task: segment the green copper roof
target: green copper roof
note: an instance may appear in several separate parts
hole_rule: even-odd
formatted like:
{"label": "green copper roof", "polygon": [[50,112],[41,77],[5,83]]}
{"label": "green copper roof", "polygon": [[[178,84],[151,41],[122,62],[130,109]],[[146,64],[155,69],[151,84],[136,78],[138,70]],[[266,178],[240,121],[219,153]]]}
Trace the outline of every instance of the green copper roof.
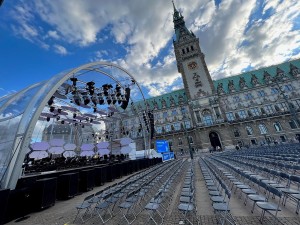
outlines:
{"label": "green copper roof", "polygon": [[237,75],[228,77],[213,81],[215,89],[216,91],[218,86],[221,82],[223,85],[223,89],[225,93],[229,93],[228,86],[229,81],[233,81],[235,91],[240,91],[241,89],[239,84],[241,77],[245,79],[246,86],[249,88],[253,88],[254,87],[251,82],[251,78],[253,74],[256,76],[260,85],[264,85],[265,84],[264,75],[265,71],[272,76],[270,77],[272,78],[276,77],[277,71],[283,71],[285,76],[288,78],[293,78],[290,72],[291,70],[291,64],[296,67],[300,69],[300,59],[295,59],[297,60],[294,60],[275,65],[274,65],[256,70],[247,72]]}
{"label": "green copper roof", "polygon": [[[176,106],[183,104],[184,104],[187,102],[187,98],[184,89],[180,89],[175,91],[158,96],[147,99],[146,100],[147,104],[149,105],[149,109],[151,110],[155,110],[155,105],[157,105],[157,109],[161,109],[165,108],[167,109],[171,107]],[[145,106],[144,101],[139,101],[134,103],[134,106],[138,108],[139,109],[145,109]],[[163,106],[165,102],[165,107],[163,107]],[[173,102],[173,106],[172,104]]]}

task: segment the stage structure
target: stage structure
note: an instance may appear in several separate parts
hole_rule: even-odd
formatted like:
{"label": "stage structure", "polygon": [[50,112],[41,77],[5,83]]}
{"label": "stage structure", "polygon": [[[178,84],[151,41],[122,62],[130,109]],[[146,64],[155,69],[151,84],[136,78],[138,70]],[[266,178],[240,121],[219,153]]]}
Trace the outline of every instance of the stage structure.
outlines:
{"label": "stage structure", "polygon": [[[116,124],[128,117],[138,117],[143,130],[144,145],[150,148],[150,134],[149,129],[143,122],[143,112],[131,109],[136,99],[145,101],[141,88],[132,75],[118,65],[106,62],[93,62],[58,74],[47,81],[34,84],[17,93],[0,98],[0,189],[14,189],[22,171],[22,167],[25,157],[36,157],[37,153],[41,157],[45,157],[49,154],[61,153],[66,157],[76,154],[81,155],[87,154],[86,150],[96,153],[97,147],[100,153],[105,152],[113,155],[113,146],[119,143],[121,153],[128,152],[129,138],[121,140],[117,138],[130,133]],[[104,145],[107,149],[103,150]]]}

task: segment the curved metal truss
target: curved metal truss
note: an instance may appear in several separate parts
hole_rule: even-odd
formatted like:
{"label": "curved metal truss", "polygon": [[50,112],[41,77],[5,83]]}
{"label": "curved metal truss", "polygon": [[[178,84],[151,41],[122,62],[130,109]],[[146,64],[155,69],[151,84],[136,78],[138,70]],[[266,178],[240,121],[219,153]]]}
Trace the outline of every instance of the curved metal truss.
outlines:
{"label": "curved metal truss", "polygon": [[[108,128],[117,121],[121,121],[125,118],[132,117],[139,118],[141,129],[142,127],[145,148],[149,148],[150,144],[150,135],[149,128],[146,124],[142,122],[143,112],[138,112],[134,107],[134,100],[138,99],[146,102],[140,86],[129,72],[123,68],[115,64],[107,62],[93,62],[81,66],[77,68],[62,72],[53,77],[47,81],[32,85],[19,92],[12,95],[0,98],[0,182],[1,188],[7,188],[14,189],[21,173],[22,167],[26,154],[30,151],[29,146],[34,142],[41,139],[38,124],[44,123],[63,124],[82,127],[89,126],[97,127],[97,135],[104,135],[104,139],[113,132],[122,132],[126,135],[123,130],[114,128],[109,130],[100,124],[106,124]],[[144,104],[145,108],[144,113],[149,111],[147,104]]]}

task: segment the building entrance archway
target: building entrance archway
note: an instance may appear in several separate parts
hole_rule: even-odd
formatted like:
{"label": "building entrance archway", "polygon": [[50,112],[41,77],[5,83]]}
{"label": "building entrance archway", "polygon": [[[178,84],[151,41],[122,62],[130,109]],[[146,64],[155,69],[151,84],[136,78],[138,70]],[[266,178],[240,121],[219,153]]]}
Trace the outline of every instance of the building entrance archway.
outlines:
{"label": "building entrance archway", "polygon": [[220,147],[221,150],[222,148],[222,146],[219,135],[217,135],[219,134],[215,132],[211,132],[209,133],[209,137],[211,144],[211,146],[215,149],[218,147],[216,146]]}

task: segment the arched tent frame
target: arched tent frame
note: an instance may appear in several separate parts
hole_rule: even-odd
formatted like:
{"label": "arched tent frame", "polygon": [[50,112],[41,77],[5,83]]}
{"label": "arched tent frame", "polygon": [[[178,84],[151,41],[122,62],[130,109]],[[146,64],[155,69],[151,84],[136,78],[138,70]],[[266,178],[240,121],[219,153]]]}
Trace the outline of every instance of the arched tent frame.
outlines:
{"label": "arched tent frame", "polygon": [[[15,131],[10,143],[1,145],[0,141],[0,188],[7,188],[14,189],[21,174],[22,170],[22,165],[27,152],[29,151],[29,146],[31,142],[31,138],[35,127],[40,115],[50,99],[62,84],[72,77],[79,76],[81,71],[87,72],[92,71],[108,76],[119,84],[118,79],[111,74],[109,74],[101,70],[101,67],[110,67],[115,68],[125,73],[133,80],[134,80],[141,94],[144,101],[146,100],[139,85],[131,74],[123,68],[115,64],[107,62],[92,62],[70,70],[61,72],[47,81],[32,85],[29,87],[13,95],[6,97],[0,98],[0,115],[4,113],[7,108],[12,104],[15,104],[18,99],[26,98],[26,94],[31,91],[36,91],[31,97],[29,94],[30,100],[27,98],[26,107],[20,111],[19,115],[14,115],[2,118],[0,116],[0,127],[2,122],[4,123],[11,122],[14,118],[16,123],[14,127]],[[147,139],[144,131],[144,140],[146,145],[150,146],[150,138]],[[5,140],[6,136],[0,132],[0,140]],[[6,156],[5,162],[1,162],[1,154]]]}

